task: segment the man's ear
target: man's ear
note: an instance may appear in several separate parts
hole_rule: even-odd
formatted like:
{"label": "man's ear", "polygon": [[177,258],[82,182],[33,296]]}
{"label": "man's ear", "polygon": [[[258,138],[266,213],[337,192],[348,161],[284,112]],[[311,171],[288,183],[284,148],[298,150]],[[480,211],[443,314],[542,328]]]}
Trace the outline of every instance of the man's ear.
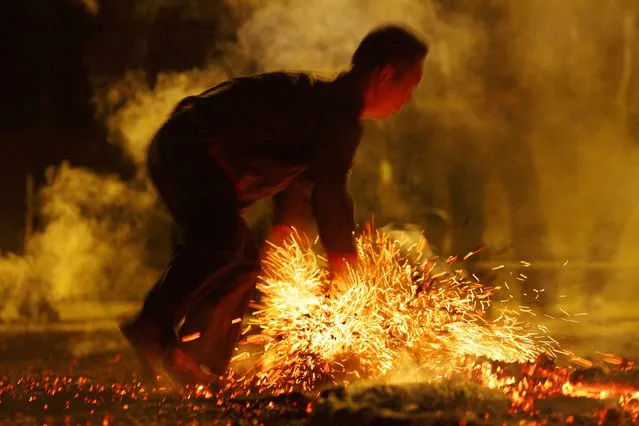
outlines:
{"label": "man's ear", "polygon": [[384,84],[387,83],[393,79],[394,75],[394,68],[390,65],[386,65],[379,70],[379,81]]}

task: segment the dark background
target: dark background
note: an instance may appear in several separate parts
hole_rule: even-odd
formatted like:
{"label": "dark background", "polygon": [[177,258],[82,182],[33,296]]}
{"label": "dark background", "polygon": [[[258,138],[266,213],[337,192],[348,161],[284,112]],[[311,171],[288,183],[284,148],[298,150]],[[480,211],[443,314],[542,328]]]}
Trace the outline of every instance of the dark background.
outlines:
{"label": "dark background", "polygon": [[0,115],[0,192],[2,196],[0,207],[0,250],[21,252],[23,243],[26,175],[33,174],[37,187],[45,183],[45,168],[68,160],[72,165],[89,167],[99,172],[116,172],[126,179],[135,169],[117,144],[109,143],[103,122],[95,118],[95,110],[92,100],[92,88],[118,79],[129,69],[146,69],[150,84],[159,72],[185,70],[200,66],[211,52],[211,40],[221,40],[232,37],[231,22],[222,2],[211,1],[211,7],[219,7],[221,22],[203,21],[181,17],[179,8],[171,7],[158,8],[152,17],[135,8],[135,3],[127,0],[112,0],[101,3],[99,13],[94,15],[78,0],[3,0],[0,4],[0,96],[2,100],[2,111]]}

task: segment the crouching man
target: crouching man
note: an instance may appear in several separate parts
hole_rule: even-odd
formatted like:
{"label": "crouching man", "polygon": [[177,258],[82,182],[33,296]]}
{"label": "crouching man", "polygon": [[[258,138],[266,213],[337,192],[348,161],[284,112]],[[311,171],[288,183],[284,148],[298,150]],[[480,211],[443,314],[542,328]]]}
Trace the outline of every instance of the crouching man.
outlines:
{"label": "crouching man", "polygon": [[308,209],[314,219],[333,274],[340,275],[348,265],[356,266],[354,207],[347,188],[348,177],[362,133],[361,119],[385,119],[401,109],[421,80],[423,64],[428,52],[427,44],[403,27],[391,25],[374,29],[363,39],[353,55],[351,68],[331,81],[319,81],[304,73],[271,73],[233,79],[180,102],[152,141],[148,154],[149,173],[163,201],[182,232],[182,237],[165,272],[146,298],[139,314],[120,327],[142,362],[147,377],[154,378],[164,369],[179,383],[212,382],[227,369],[256,280],[259,267],[259,253],[243,217],[243,211],[257,200],[274,196],[276,200],[275,231],[280,234]]}

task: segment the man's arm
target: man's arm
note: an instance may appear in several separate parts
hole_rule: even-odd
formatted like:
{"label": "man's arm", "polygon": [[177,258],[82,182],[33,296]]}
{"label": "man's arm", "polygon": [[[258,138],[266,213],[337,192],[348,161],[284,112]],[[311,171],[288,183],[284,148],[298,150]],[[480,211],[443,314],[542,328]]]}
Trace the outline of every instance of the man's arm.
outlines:
{"label": "man's arm", "polygon": [[344,272],[347,264],[354,265],[357,261],[354,233],[355,226],[354,219],[354,204],[346,188],[346,180],[334,179],[328,179],[317,182],[313,193],[312,204],[315,218],[317,222],[319,235],[325,249],[331,271],[338,274]]}
{"label": "man's arm", "polygon": [[325,249],[329,262],[329,266],[333,272],[340,273],[344,271],[346,264],[354,264],[357,260],[354,232],[355,231],[354,204],[347,187],[350,171],[362,133],[360,125],[342,131],[330,141],[325,141],[317,152],[312,170],[315,184],[311,199],[312,210],[316,220],[319,235]]}

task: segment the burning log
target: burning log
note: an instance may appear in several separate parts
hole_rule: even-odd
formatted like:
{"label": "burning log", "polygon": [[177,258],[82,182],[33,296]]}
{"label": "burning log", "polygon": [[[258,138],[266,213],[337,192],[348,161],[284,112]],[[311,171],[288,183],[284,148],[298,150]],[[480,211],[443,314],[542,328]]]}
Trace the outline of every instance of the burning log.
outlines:
{"label": "burning log", "polygon": [[603,367],[592,367],[594,368],[580,369],[571,373],[568,382],[564,385],[563,392],[568,395],[591,398],[604,399],[618,399],[622,405],[631,411],[639,414],[639,370],[606,371]]}
{"label": "burning log", "polygon": [[336,425],[375,424],[407,425],[414,424],[497,424],[504,414],[508,413],[509,403],[505,396],[472,383],[460,383],[393,385],[353,386],[349,388],[339,387],[328,389],[322,392],[314,407],[312,419],[312,424],[332,424]]}
{"label": "burning log", "polygon": [[[553,413],[600,413],[611,406],[623,412],[623,416],[636,420],[639,414],[639,370],[618,370],[602,367],[594,367],[574,369],[559,366],[551,359],[543,355],[533,362],[512,364],[484,361],[475,365],[469,374],[470,378],[492,389],[498,389],[512,400],[511,413],[526,413],[536,416],[542,415],[547,417]],[[576,422],[573,414],[572,422]]]}

